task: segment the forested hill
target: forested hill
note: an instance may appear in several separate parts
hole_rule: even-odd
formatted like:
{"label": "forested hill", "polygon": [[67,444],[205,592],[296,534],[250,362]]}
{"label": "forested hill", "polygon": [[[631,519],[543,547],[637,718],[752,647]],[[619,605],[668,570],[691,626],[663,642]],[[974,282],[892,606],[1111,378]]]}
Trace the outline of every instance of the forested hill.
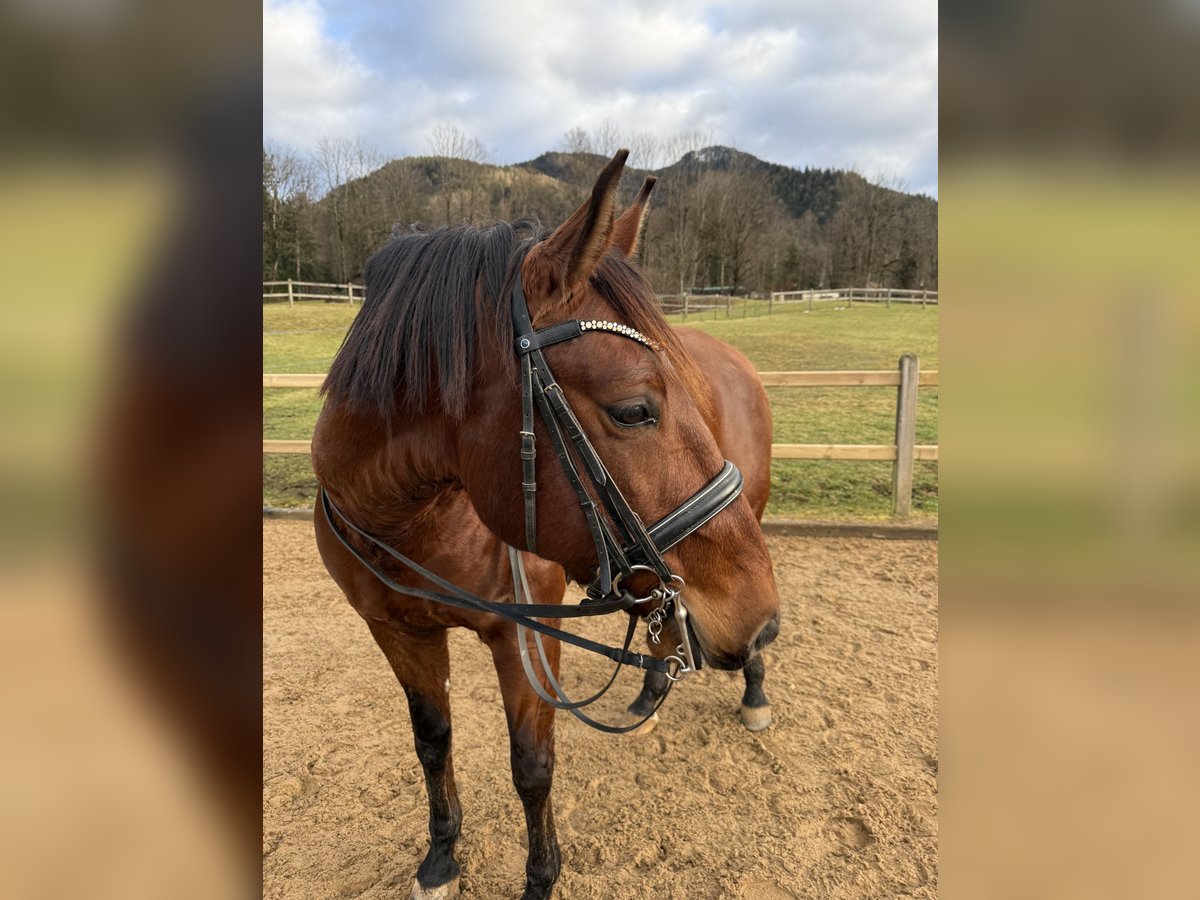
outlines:
{"label": "forested hill", "polygon": [[[874,184],[852,171],[781,166],[728,147],[712,146],[684,153],[676,162],[653,170],[628,167],[621,186],[622,201],[630,200],[648,173],[658,177],[642,249],[642,263],[659,290],[666,293],[720,285],[755,291],[835,286],[937,287],[937,201]],[[360,178],[340,179],[332,168],[323,180],[316,162],[264,149],[264,277],[344,281],[358,273],[367,256],[388,239],[394,225],[483,222],[532,216],[553,227],[584,201],[607,157],[587,152],[549,152],[529,161],[504,167],[444,156],[412,157],[387,162]],[[337,185],[318,200],[315,186],[323,181]],[[352,171],[354,160],[346,159],[341,168]]]}
{"label": "forested hill", "polygon": [[[837,212],[840,191],[846,183],[853,189],[867,184],[863,176],[851,171],[813,168],[797,169],[761,160],[750,154],[725,146],[713,146],[701,150],[689,152],[674,164],[658,169],[641,169],[627,167],[624,183],[626,191],[636,191],[645,175],[654,174],[660,179],[655,191],[655,205],[665,202],[672,185],[689,182],[708,172],[735,172],[765,178],[790,217],[798,219],[810,210],[822,224],[826,222]],[[529,162],[518,164],[517,168],[539,173],[582,190],[590,189],[596,174],[609,158],[597,154],[548,152]],[[936,208],[936,201],[923,195],[902,194],[911,202]],[[889,188],[876,186],[884,192]]]}

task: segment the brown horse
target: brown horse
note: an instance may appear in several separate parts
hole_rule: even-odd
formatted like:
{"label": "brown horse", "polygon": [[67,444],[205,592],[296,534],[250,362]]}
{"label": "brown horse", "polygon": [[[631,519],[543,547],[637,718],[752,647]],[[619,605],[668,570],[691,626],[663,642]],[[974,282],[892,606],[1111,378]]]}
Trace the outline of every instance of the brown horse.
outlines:
{"label": "brown horse", "polygon": [[[722,454],[713,433],[714,406],[695,363],[666,321],[649,286],[627,259],[645,204],[614,220],[615,193],[627,153],[621,150],[601,173],[588,201],[550,236],[522,239],[520,226],[457,227],[396,239],[366,264],[366,298],[325,383],[326,400],[313,440],[313,463],[320,485],[343,516],[428,569],[480,597],[511,598],[514,590],[506,546],[527,547],[521,465],[522,400],[514,357],[514,315],[508,301],[519,281],[536,327],[571,319],[623,323],[657,351],[603,329],[544,350],[561,393],[631,507],[647,522],[657,522],[703,488],[722,467]],[[430,806],[430,848],[415,877],[413,897],[444,897],[456,894],[459,871],[453,852],[462,822],[452,765],[446,628],[463,626],[476,632],[493,654],[509,727],[513,779],[525,810],[528,834],[525,898],[550,897],[561,866],[550,801],[554,756],[554,708],[539,698],[523,674],[514,622],[500,615],[442,605],[391,591],[363,561],[403,586],[430,589],[433,585],[352,532],[338,535],[318,507],[315,524],[318,547],[329,571],[369,627],[406,693]],[[684,581],[690,629],[667,625],[685,645],[690,630],[705,660],[718,667],[735,668],[748,662],[778,632],[778,600],[770,559],[750,502],[741,495],[664,555],[671,571]],[[546,427],[536,429],[537,555],[522,554],[534,597],[542,603],[562,603],[566,575],[586,585],[598,568],[596,544]],[[547,651],[550,673],[557,677],[559,644],[550,640]],[[639,571],[626,581],[632,590],[651,575]],[[669,653],[665,645],[651,648],[662,659]]]}

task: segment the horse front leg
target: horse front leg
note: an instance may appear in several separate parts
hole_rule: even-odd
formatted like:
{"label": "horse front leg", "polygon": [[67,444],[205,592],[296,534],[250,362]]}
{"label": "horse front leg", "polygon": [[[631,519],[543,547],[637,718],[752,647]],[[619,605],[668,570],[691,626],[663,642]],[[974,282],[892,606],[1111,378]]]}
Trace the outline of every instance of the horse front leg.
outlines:
{"label": "horse front leg", "polygon": [[669,687],[669,680],[664,673],[648,670],[645,674],[642,689],[638,696],[628,708],[628,712],[639,718],[646,718],[645,722],[632,733],[636,735],[649,734],[655,727],[659,718],[656,711],[658,706]]}
{"label": "horse front leg", "polygon": [[429,817],[430,847],[416,874],[411,894],[412,900],[444,900],[458,895],[460,867],[454,857],[454,848],[461,829],[462,814],[455,783],[451,750],[451,721],[448,688],[450,674],[446,632],[412,633],[389,624],[368,620],[373,634],[392,667],[406,694],[413,730],[416,753],[423,768],[430,812]]}
{"label": "horse front leg", "polygon": [[769,703],[762,686],[765,675],[765,665],[763,656],[760,652],[744,667],[745,689],[740,710],[740,718],[745,728],[753,732],[764,730],[771,724],[772,718]]}
{"label": "horse front leg", "polygon": [[[556,835],[551,798],[555,757],[554,736],[555,709],[540,699],[529,685],[520,661],[515,630],[510,627],[488,640],[499,680],[510,736],[510,758],[513,781],[524,808],[527,828],[528,846],[524,900],[545,900],[551,896],[561,868],[560,852]],[[558,677],[560,647],[558,641],[543,639],[553,676]]]}

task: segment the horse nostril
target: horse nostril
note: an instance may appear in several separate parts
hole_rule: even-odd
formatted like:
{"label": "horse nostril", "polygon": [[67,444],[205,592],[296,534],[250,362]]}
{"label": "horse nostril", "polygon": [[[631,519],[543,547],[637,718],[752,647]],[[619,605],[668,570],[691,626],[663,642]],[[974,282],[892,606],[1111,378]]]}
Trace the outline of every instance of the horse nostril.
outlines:
{"label": "horse nostril", "polygon": [[762,649],[774,640],[778,635],[780,626],[778,612],[759,632],[753,643],[753,649],[757,651]]}

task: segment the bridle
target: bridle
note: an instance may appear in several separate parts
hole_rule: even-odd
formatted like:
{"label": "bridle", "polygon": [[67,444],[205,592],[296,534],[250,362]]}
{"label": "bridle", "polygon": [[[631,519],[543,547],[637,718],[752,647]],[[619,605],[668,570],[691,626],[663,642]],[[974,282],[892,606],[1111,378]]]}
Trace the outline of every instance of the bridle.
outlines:
{"label": "bridle", "polygon": [[[744,484],[739,470],[729,460],[711,481],[648,529],[624,497],[580,425],[541,350],[597,330],[619,335],[657,351],[660,347],[628,325],[602,320],[571,320],[534,330],[521,284],[518,263],[511,296],[516,351],[520,364],[522,412],[521,447],[526,551],[537,553],[535,407],[579,503],[597,551],[596,574],[579,604],[521,603],[532,599],[520,550],[508,547],[514,586],[514,603],[502,603],[483,599],[450,583],[354,524],[335,506],[323,487],[319,493],[324,514],[335,536],[379,581],[399,593],[469,610],[491,613],[516,623],[521,662],[531,686],[547,704],[568,711],[588,725],[613,734],[633,731],[646,720],[622,727],[600,724],[579,711],[600,698],[613,685],[622,665],[660,672],[672,683],[703,666],[703,655],[694,638],[682,596],[683,579],[671,571],[662,555],[734,502]],[[539,621],[537,617],[558,619],[595,616],[653,606],[648,616],[649,641],[658,644],[664,623],[673,617],[681,640],[674,654],[664,659],[629,651],[638,618],[631,616],[622,648],[609,647]],[[602,655],[617,664],[603,689],[582,701],[571,701],[552,673],[541,639],[545,635]],[[440,592],[401,585],[352,545],[333,521],[335,516],[352,532],[440,588]],[[643,597],[636,597],[621,585],[640,571],[654,574],[659,583]],[[550,691],[543,687],[534,668],[527,644],[531,637]],[[580,467],[600,502],[593,500],[580,473]],[[646,718],[650,718],[665,699],[666,692]],[[582,466],[577,468],[571,452],[572,447]]]}

